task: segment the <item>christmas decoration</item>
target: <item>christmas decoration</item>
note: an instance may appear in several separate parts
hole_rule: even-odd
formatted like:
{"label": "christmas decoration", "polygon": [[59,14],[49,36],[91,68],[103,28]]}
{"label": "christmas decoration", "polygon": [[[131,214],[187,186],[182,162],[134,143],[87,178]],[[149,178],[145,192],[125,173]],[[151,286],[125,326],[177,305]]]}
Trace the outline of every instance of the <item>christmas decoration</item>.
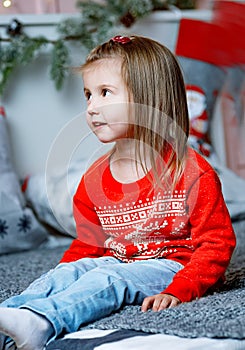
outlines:
{"label": "christmas decoration", "polygon": [[[213,114],[216,99],[223,86],[226,76],[226,72],[224,68],[227,64],[227,59],[224,49],[223,30],[215,24],[198,20],[188,19],[181,19],[179,29],[176,45],[176,54],[183,70],[186,86],[188,107],[190,119],[190,131],[189,142],[192,147],[207,157],[211,155],[212,149],[209,138],[210,121]],[[192,40],[188,40],[191,36]]]}
{"label": "christmas decoration", "polygon": [[9,25],[8,24],[7,30],[7,34],[11,35],[9,36],[14,36],[22,34],[23,27],[21,23],[16,19],[14,19],[14,21],[13,19]]}
{"label": "christmas decoration", "polygon": [[11,22],[6,29],[7,37],[0,37],[0,96],[2,95],[12,74],[17,67],[26,65],[38,57],[46,46],[50,46],[51,50],[50,69],[50,77],[54,82],[57,89],[61,89],[69,70],[68,69],[71,59],[69,55],[68,43],[75,42],[79,43],[81,49],[89,50],[97,44],[110,38],[115,33],[115,29],[122,26],[129,27],[139,19],[149,15],[152,11],[159,10],[167,10],[169,7],[176,6],[182,9],[194,8],[194,0],[110,0],[106,0],[99,3],[95,0],[91,1],[77,1],[77,7],[80,13],[79,17],[66,19],[57,25],[57,30],[59,36],[57,40],[50,40],[44,36],[30,37],[26,35],[24,30],[25,24],[19,22],[16,18]]}

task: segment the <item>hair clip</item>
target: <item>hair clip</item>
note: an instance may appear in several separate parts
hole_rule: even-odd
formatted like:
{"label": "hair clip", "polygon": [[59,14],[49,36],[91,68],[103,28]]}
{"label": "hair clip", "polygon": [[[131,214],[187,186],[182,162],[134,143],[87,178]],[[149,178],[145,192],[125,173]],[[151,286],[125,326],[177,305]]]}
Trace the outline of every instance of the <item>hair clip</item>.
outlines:
{"label": "hair clip", "polygon": [[128,37],[117,35],[119,36],[116,36],[111,39],[113,42],[117,42],[123,44],[125,44],[131,41],[132,40]]}

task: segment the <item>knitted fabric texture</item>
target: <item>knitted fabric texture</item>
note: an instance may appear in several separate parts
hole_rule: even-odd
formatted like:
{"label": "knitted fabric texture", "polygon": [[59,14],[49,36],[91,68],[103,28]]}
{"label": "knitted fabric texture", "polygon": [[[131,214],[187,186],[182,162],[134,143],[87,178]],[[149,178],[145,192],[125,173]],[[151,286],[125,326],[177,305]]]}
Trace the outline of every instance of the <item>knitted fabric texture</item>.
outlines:
{"label": "knitted fabric texture", "polygon": [[245,235],[245,221],[233,224],[237,235],[237,247],[235,251],[230,265],[227,272],[227,278],[225,283],[220,290],[217,290],[211,294],[189,303],[184,303],[175,308],[167,309],[161,312],[156,312],[150,311],[142,313],[139,306],[127,306],[121,311],[103,319],[95,322],[87,327],[89,328],[108,329],[128,329],[153,333],[160,333],[191,338],[201,337],[218,338],[226,338],[245,339],[245,243],[244,239]]}

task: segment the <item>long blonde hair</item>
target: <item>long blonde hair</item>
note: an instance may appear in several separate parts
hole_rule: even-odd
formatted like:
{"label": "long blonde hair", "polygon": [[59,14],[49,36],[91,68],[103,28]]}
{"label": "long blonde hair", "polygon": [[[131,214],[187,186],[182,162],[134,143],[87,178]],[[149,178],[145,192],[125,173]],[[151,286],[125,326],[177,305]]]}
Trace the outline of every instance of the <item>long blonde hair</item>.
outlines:
{"label": "long blonde hair", "polygon": [[[186,97],[186,93],[184,81],[180,67],[173,53],[163,45],[149,38],[138,36],[130,36],[125,42],[112,39],[93,49],[89,54],[84,64],[80,68],[81,73],[92,64],[99,60],[111,58],[121,58],[122,62],[121,70],[123,79],[133,100],[134,107],[133,136],[136,140],[142,141],[144,145],[150,146],[150,161],[154,176],[159,185],[163,180],[168,183],[171,177],[171,187],[173,188],[177,182],[183,171],[185,159],[187,140],[189,133],[189,120]],[[167,162],[163,164],[160,171],[156,164],[156,154],[163,154],[170,144],[171,150]],[[144,165],[145,152],[142,160],[142,156],[139,145],[135,151],[135,157],[140,163],[145,173],[149,172]]]}

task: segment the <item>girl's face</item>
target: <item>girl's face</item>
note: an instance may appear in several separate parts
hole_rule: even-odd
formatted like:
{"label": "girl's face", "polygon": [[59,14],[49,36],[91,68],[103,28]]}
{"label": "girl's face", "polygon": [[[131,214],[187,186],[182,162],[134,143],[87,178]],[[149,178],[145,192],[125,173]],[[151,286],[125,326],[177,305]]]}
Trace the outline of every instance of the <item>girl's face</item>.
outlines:
{"label": "girl's face", "polygon": [[121,58],[111,58],[109,59],[102,59],[93,63],[83,72],[84,92],[87,103],[87,122],[89,126],[101,142],[105,143],[109,142],[113,142],[126,137],[128,128],[128,107],[129,97],[127,89],[121,75]]}

